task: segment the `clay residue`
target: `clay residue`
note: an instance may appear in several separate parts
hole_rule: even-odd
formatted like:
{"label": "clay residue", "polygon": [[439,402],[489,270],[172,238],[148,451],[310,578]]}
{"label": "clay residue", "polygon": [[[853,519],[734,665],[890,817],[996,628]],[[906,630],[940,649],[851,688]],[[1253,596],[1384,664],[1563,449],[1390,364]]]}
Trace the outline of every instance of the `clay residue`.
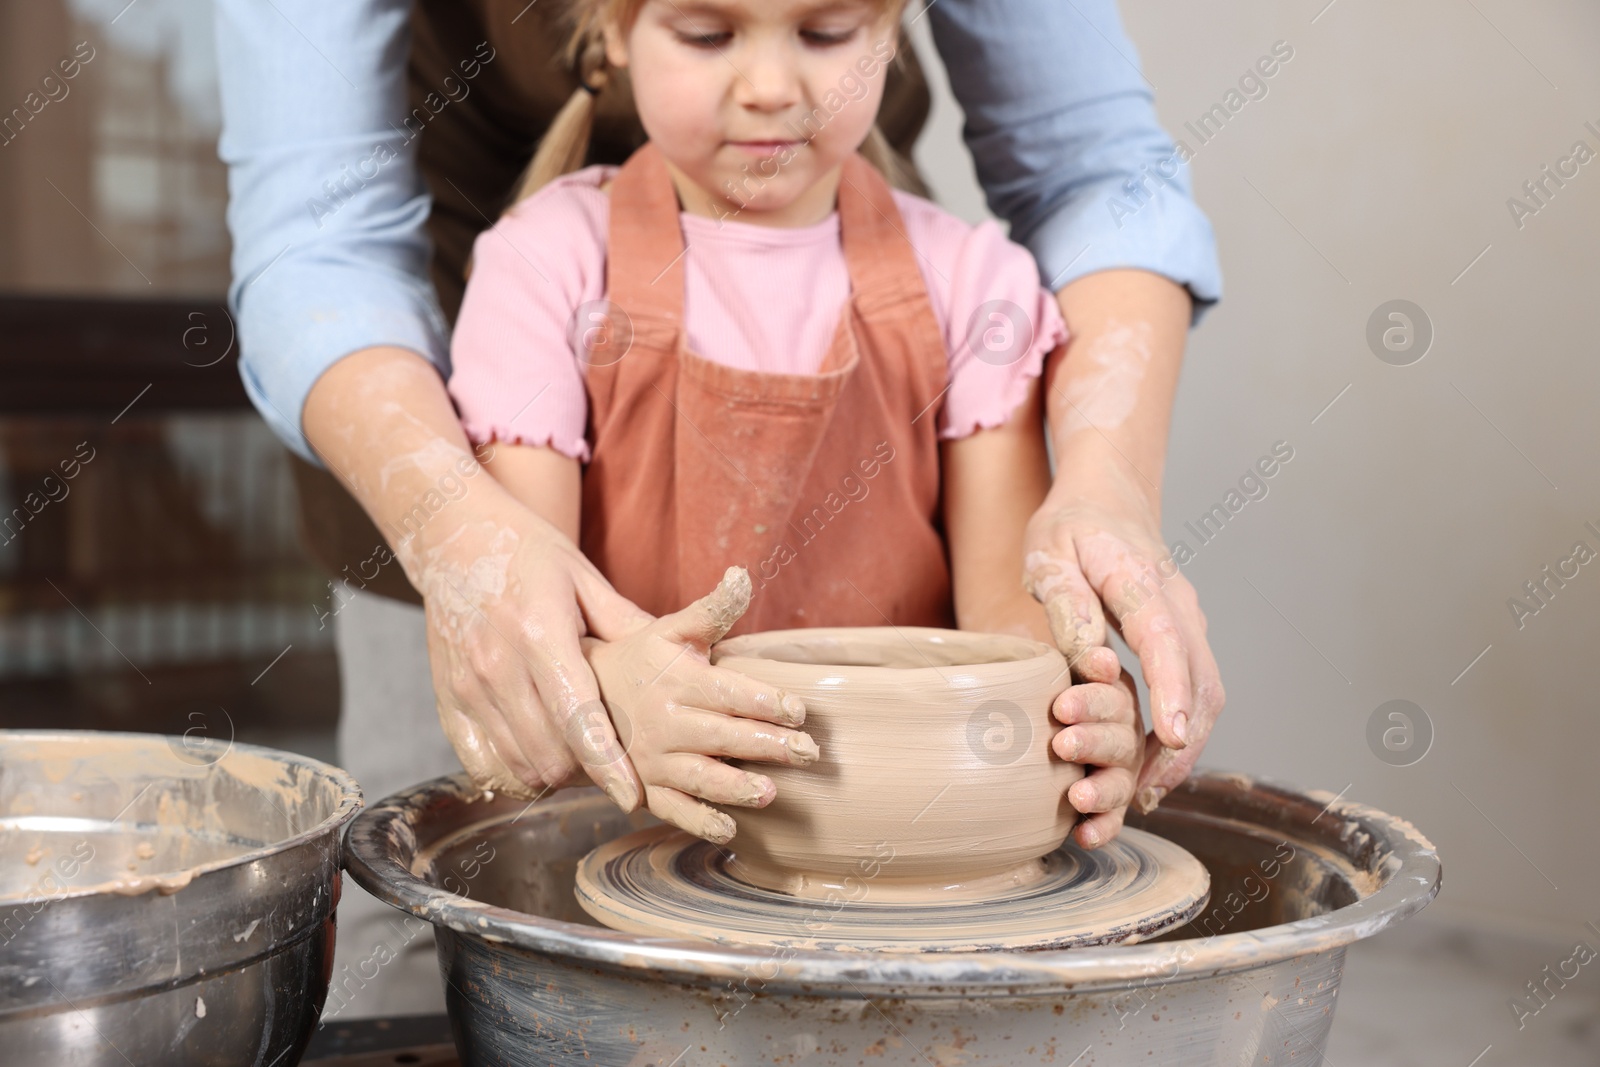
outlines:
{"label": "clay residue", "polygon": [[[718,848],[668,828],[656,827],[608,842],[581,859],[576,875],[577,898],[584,909],[607,926],[636,934],[777,947],[796,951],[963,952],[1053,948],[1135,942],[1187,923],[1208,900],[1209,877],[1203,865],[1179,846],[1143,831],[1128,829],[1106,848],[1090,853],[1068,846],[1046,856],[1023,884],[992,883],[979,905],[969,899],[909,898],[889,902],[867,894],[866,881],[814,899],[752,888],[739,878]],[[877,866],[893,867],[892,856]]]}
{"label": "clay residue", "polygon": [[713,632],[712,641],[720,640],[739,620],[748,609],[753,593],[752,581],[744,567],[730,566],[725,572],[718,586],[706,599],[704,605],[710,617],[709,629]]}
{"label": "clay residue", "polygon": [[[95,823],[92,831],[52,832],[36,850],[41,858],[62,841],[86,851],[73,864],[71,895],[177,893],[204,872],[225,866],[247,853],[329,823],[343,808],[354,808],[359,796],[315,765],[292,758],[278,759],[224,742],[200,748],[185,744],[181,754],[172,744],[188,740],[135,735],[81,733],[53,735],[2,735],[6,760],[28,771],[0,778],[0,819],[60,815]],[[140,867],[155,864],[161,869],[140,872]]]}
{"label": "clay residue", "polygon": [[1069,376],[1061,398],[1071,409],[1065,419],[1064,432],[1068,434],[1091,428],[1106,431],[1118,429],[1135,409],[1152,354],[1152,326],[1143,320],[1126,323],[1113,321],[1107,329],[1095,336],[1083,352],[1075,345],[1069,364],[1085,368],[1082,372]]}
{"label": "clay residue", "polygon": [[1337,796],[1324,790],[1312,790],[1305,794],[1313,800],[1325,800],[1328,804],[1327,812],[1343,817],[1345,821],[1340,840],[1347,840],[1351,834],[1359,830],[1361,820],[1375,821],[1388,828],[1392,828],[1421,849],[1431,852],[1437,852],[1436,846],[1409,821],[1368,806]]}
{"label": "clay residue", "polygon": [[137,876],[124,878],[95,887],[97,890],[123,896],[137,896],[154,890],[164,896],[173,894],[189,885],[199,872],[196,868],[166,874]]}

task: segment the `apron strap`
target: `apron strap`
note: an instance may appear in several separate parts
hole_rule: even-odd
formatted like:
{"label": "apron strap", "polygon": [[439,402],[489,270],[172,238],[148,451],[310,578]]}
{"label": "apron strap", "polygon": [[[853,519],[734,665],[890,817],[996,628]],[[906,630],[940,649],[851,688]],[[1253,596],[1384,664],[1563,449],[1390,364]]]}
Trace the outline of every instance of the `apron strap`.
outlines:
{"label": "apron strap", "polygon": [[632,155],[615,176],[610,199],[609,241],[607,290],[609,300],[630,320],[635,338],[667,350],[673,349],[682,324],[685,291],[684,242],[679,216],[680,206],[664,158],[653,143],[647,142]]}
{"label": "apron strap", "polygon": [[949,364],[946,342],[934,312],[915,249],[906,234],[903,219],[887,179],[858,152],[844,162],[838,200],[841,222],[841,241],[848,266],[856,310],[864,317],[895,324],[908,339],[921,363],[923,390],[922,403],[931,404],[942,396],[948,382]]}
{"label": "apron strap", "polygon": [[[631,325],[634,341],[662,350],[675,350],[684,327],[685,249],[676,191],[659,147],[648,141],[632,155],[615,176],[610,208],[608,270],[608,297]],[[922,363],[923,403],[933,403],[948,381],[947,346],[932,308],[916,252],[905,233],[904,222],[887,180],[858,152],[844,160],[838,196],[841,238],[857,314],[879,320],[896,321],[911,340]],[[595,384],[606,391],[610,377],[599,365],[589,372],[601,371]],[[617,316],[607,326],[617,328]]]}

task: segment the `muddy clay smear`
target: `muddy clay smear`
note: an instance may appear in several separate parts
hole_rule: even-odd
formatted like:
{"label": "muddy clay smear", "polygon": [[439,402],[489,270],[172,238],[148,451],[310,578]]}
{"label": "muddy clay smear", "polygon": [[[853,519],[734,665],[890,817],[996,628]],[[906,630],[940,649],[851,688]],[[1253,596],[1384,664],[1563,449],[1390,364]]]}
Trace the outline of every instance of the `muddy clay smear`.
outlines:
{"label": "muddy clay smear", "polygon": [[1148,833],[1127,828],[1112,844],[1090,853],[1068,845],[1036,862],[1037,875],[1027,886],[993,887],[986,900],[951,900],[935,896],[922,903],[864,902],[865,880],[822,899],[804,899],[750,885],[735,875],[720,848],[668,827],[656,827],[607,843],[585,857],[577,867],[576,890],[580,906],[604,925],[632,933],[807,950],[921,953],[1063,948],[1140,941],[1185,924],[1207,905],[1210,878],[1200,862],[1179,846]]}
{"label": "muddy clay smear", "polygon": [[205,871],[312,828],[339,808],[344,795],[338,785],[311,767],[268,758],[239,745],[195,744],[187,739],[89,733],[52,735],[0,734],[5,762],[30,768],[28,776],[0,773],[0,856],[20,857],[24,864],[0,864],[0,902],[93,893],[129,895],[178,893]]}

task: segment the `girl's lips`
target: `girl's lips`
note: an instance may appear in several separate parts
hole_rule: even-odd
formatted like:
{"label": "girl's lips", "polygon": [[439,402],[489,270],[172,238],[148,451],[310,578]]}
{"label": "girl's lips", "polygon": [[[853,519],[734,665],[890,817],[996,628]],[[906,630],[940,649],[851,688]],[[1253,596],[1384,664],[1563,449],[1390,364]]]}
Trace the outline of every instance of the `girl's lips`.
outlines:
{"label": "girl's lips", "polygon": [[778,140],[774,141],[729,141],[729,145],[743,151],[752,152],[760,154],[771,154],[800,145],[804,142],[793,140]]}

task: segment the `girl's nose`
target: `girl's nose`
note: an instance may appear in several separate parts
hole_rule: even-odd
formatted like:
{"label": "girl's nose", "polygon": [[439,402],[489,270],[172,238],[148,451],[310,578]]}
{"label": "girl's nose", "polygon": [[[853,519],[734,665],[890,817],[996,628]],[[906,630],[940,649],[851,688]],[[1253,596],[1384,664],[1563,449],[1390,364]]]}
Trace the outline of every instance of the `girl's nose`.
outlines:
{"label": "girl's nose", "polygon": [[735,93],[737,102],[745,107],[766,111],[777,111],[792,106],[800,100],[802,93],[800,70],[792,49],[781,43],[773,42],[759,44],[744,51],[743,60],[738,63],[741,77],[737,79]]}

